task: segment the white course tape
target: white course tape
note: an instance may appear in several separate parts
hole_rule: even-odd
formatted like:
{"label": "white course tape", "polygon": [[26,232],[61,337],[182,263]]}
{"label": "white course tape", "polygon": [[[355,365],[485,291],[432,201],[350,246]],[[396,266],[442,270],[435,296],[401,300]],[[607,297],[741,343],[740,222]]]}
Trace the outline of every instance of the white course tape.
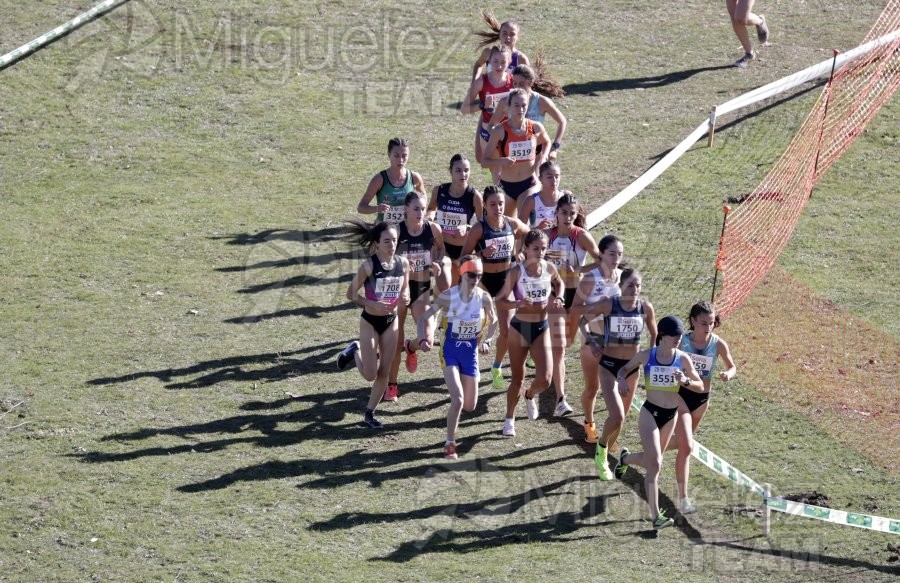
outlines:
{"label": "white course tape", "polygon": [[792,501],[776,497],[770,497],[765,500],[767,507],[773,510],[793,515],[820,520],[832,523],[851,526],[894,534],[900,534],[900,520],[896,520],[887,518],[832,509]]}
{"label": "white course tape", "polygon": [[[777,497],[766,497],[765,490],[758,483],[716,454],[695,440],[691,456],[713,471],[731,481],[749,489],[763,498],[766,506],[772,510],[794,515],[845,525],[893,534],[900,534],[900,520],[827,508],[796,502]],[[640,410],[644,400],[636,396],[632,403],[632,409]]]}
{"label": "white course tape", "polygon": [[105,13],[130,0],[106,0],[87,11],[26,44],[0,57],[0,69],[30,54],[49,43],[89,21]]}
{"label": "white course tape", "polygon": [[[779,94],[807,82],[830,74],[833,64],[836,69],[849,61],[897,40],[900,35],[900,29],[837,56],[837,60],[830,59],[756,89],[715,107],[716,117],[720,117],[726,114]],[[586,217],[587,228],[591,229],[617,211],[641,192],[667,169],[703,136],[709,132],[711,120],[709,119],[701,123],[692,133],[637,179]]]}

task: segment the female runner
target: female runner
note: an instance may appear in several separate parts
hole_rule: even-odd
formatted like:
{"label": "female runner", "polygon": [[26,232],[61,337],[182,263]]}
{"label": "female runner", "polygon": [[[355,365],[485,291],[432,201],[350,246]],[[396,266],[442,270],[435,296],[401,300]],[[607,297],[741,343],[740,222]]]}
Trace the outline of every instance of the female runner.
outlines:
{"label": "female runner", "polygon": [[[517,219],[504,215],[505,196],[501,187],[490,185],[484,191],[485,217],[470,228],[462,254],[466,255],[475,252],[483,259],[484,269],[481,285],[496,301],[500,299],[507,276],[516,254],[516,248],[529,231],[528,226]],[[502,389],[506,387],[501,370],[502,361],[507,351],[507,344],[512,311],[497,304],[499,324],[499,332],[494,363],[491,369],[493,389]]]}
{"label": "female runner", "polygon": [[[571,192],[565,191],[564,195],[560,198],[556,207],[555,220],[556,225],[548,230],[548,249],[546,257],[558,270],[564,283],[563,310],[551,310],[551,337],[553,370],[552,375],[557,397],[556,416],[570,415],[573,411],[565,398],[565,350],[574,340],[580,318],[569,313],[574,301],[582,273],[592,270],[600,259],[600,254],[597,244],[585,226],[584,215],[578,200]],[[585,265],[589,255],[596,260],[589,265]]]}
{"label": "female runner", "polygon": [[727,343],[712,331],[720,324],[714,305],[708,301],[701,301],[692,306],[689,316],[689,325],[690,333],[683,336],[680,349],[687,354],[693,363],[695,369],[703,383],[703,389],[700,393],[680,388],[679,392],[690,413],[690,432],[683,427],[676,427],[675,435],[668,448],[678,447],[676,462],[676,477],[679,495],[678,508],[684,514],[696,513],[696,506],[687,494],[690,456],[693,447],[692,436],[707,411],[712,378],[715,372],[717,358],[721,359],[727,368],[718,373],[717,377],[725,383],[736,377],[736,366]]}
{"label": "female runner", "polygon": [[748,26],[755,26],[758,40],[761,46],[768,45],[769,31],[764,15],[755,15],[752,11],[755,0],[726,0],[726,6],[730,16],[732,27],[741,44],[745,54],[735,63],[735,67],[746,68],[757,55],[753,49],[747,29]]}
{"label": "female runner", "polygon": [[[392,361],[387,388],[384,397],[384,401],[396,401],[400,394],[397,383],[402,351],[406,353],[406,368],[409,373],[414,373],[417,368],[417,356],[415,352],[415,343],[407,343],[405,339],[405,323],[408,310],[413,312],[414,321],[418,321],[430,305],[431,277],[440,277],[444,246],[440,229],[435,223],[425,220],[426,199],[424,193],[414,191],[407,195],[405,201],[405,220],[398,225],[398,238],[397,253],[406,259],[409,265],[409,306],[402,302],[398,306],[398,342],[396,351]],[[433,339],[434,331],[433,321],[428,321],[426,328],[428,338]]]}
{"label": "female runner", "polygon": [[491,70],[473,81],[461,106],[461,114],[481,113],[475,135],[475,147],[476,161],[483,166],[485,148],[490,138],[491,130],[490,122],[497,103],[505,99],[512,88],[512,77],[507,68],[510,58],[510,53],[508,47],[491,47],[490,60]]}
{"label": "female runner", "polygon": [[[594,419],[596,396],[600,388],[600,369],[599,362],[603,354],[602,350],[604,334],[603,316],[588,321],[585,317],[580,320],[582,335],[585,341],[580,350],[580,359],[584,380],[584,389],[581,400],[584,417],[585,443],[596,444],[598,440]],[[623,270],[619,268],[623,257],[623,245],[615,235],[606,235],[599,241],[600,265],[585,275],[579,284],[574,302],[576,306],[596,303],[603,297],[611,298],[622,294],[618,284]]]}
{"label": "female runner", "polygon": [[559,190],[560,174],[559,164],[549,159],[540,166],[538,175],[540,184],[540,190],[525,199],[518,207],[518,217],[532,227],[544,230],[551,228],[556,224],[556,211],[557,203],[564,193]]}
{"label": "female runner", "polygon": [[622,477],[629,464],[642,466],[646,469],[645,490],[654,528],[658,530],[673,524],[673,520],[665,515],[658,507],[658,480],[663,454],[667,447],[676,424],[675,416],[687,416],[683,401],[679,394],[680,389],[699,391],[702,387],[702,382],[693,367],[690,358],[678,348],[684,330],[681,322],[677,317],[668,316],[659,320],[657,343],[655,347],[640,352],[619,370],[618,378],[623,396],[627,389],[626,378],[643,366],[646,398],[639,415],[639,430],[643,451],[631,454],[626,448],[622,448],[615,472],[617,476]]}
{"label": "female runner", "polygon": [[626,385],[617,387],[620,368],[638,353],[641,336],[645,328],[648,332],[651,346],[655,344],[657,332],[653,308],[649,302],[640,298],[643,277],[636,270],[627,269],[622,272],[620,281],[621,295],[612,297],[603,296],[597,302],[573,307],[573,313],[579,316],[589,314],[605,316],[605,322],[600,369],[600,383],[608,413],[602,432],[597,441],[595,460],[601,480],[611,480],[613,476],[607,461],[608,448],[615,443],[633,399],[638,380],[637,376],[627,379]]}
{"label": "female runner", "polygon": [[[380,430],[384,425],[374,417],[374,411],[385,393],[390,365],[397,347],[398,326],[396,318],[398,303],[404,303],[409,296],[409,266],[406,259],[396,254],[398,227],[392,223],[381,222],[373,226],[359,221],[351,221],[351,233],[357,237],[360,245],[366,249],[374,249],[374,253],[363,261],[348,287],[346,295],[347,299],[363,308],[360,320],[360,339],[349,344],[337,357],[337,367],[344,371],[354,360],[358,370],[364,379],[373,383],[368,404],[364,416],[365,425]],[[364,288],[365,295],[359,296],[359,288]]]}
{"label": "female runner", "polygon": [[[361,214],[370,214],[377,213],[376,222],[386,221],[393,223],[400,223],[404,220],[405,198],[408,193],[414,191],[425,192],[424,184],[420,175],[410,170],[406,166],[408,161],[410,148],[407,140],[402,138],[392,138],[388,144],[388,153],[390,161],[390,167],[376,174],[370,181],[366,191],[358,203],[357,211]],[[376,204],[371,204],[374,197]]]}
{"label": "female runner", "polygon": [[[551,354],[548,315],[548,309],[561,309],[563,285],[555,266],[544,259],[548,244],[547,234],[537,229],[528,232],[523,242],[524,260],[509,271],[503,288],[498,296],[497,305],[499,309],[516,310],[516,315],[511,319],[508,345],[510,361],[511,381],[507,391],[506,415],[502,432],[503,436],[515,436],[515,411],[519,398],[524,396],[527,416],[531,421],[538,418],[538,409],[535,397],[550,385],[552,368],[550,362]],[[526,357],[530,352],[535,364],[534,379],[526,392],[522,392]],[[516,299],[509,299],[512,294]]]}
{"label": "female runner", "polygon": [[535,176],[539,168],[546,160],[549,153],[549,139],[546,131],[540,123],[529,120],[524,117],[527,106],[527,96],[522,89],[513,89],[507,98],[508,119],[491,130],[490,138],[484,152],[482,165],[492,170],[499,178],[499,182],[508,196],[506,212],[510,216],[516,216],[516,206],[519,197],[525,197],[538,190]]}
{"label": "female runner", "polygon": [[449,390],[451,400],[447,418],[447,437],[444,449],[444,458],[458,460],[456,436],[462,410],[470,412],[476,408],[478,397],[479,373],[477,350],[486,355],[490,348],[490,340],[497,328],[497,320],[493,301],[488,293],[476,286],[483,273],[482,261],[472,254],[461,258],[462,277],[458,285],[442,292],[418,321],[418,345],[424,351],[431,351],[433,340],[427,331],[428,323],[440,309],[446,314],[446,336],[443,343],[442,360],[445,381]]}
{"label": "female runner", "polygon": [[434,187],[428,207],[428,220],[435,220],[441,229],[446,255],[449,260],[450,270],[445,260],[441,273],[436,282],[439,291],[444,291],[459,281],[459,261],[473,217],[483,218],[483,201],[481,193],[469,184],[470,164],[465,155],[457,152],[450,160],[451,182]]}
{"label": "female runner", "polygon": [[[555,160],[567,127],[567,118],[547,95],[558,97],[564,96],[564,91],[555,82],[539,78],[533,69],[527,65],[519,65],[512,70],[513,87],[526,91],[528,102],[525,117],[530,120],[544,124],[545,116],[549,115],[556,122],[556,132],[552,144],[549,159]],[[507,114],[507,106],[502,102],[497,105],[490,122],[492,126],[500,123]]]}
{"label": "female runner", "polygon": [[520,26],[514,21],[507,21],[500,24],[488,10],[482,10],[482,17],[491,30],[487,31],[479,31],[474,34],[482,38],[478,46],[483,48],[473,68],[472,77],[473,82],[478,76],[484,64],[489,64],[489,71],[491,66],[489,62],[492,46],[499,42],[504,47],[510,50],[510,61],[507,66],[510,71],[520,64],[529,65],[529,60],[526,55],[516,48],[519,37]]}

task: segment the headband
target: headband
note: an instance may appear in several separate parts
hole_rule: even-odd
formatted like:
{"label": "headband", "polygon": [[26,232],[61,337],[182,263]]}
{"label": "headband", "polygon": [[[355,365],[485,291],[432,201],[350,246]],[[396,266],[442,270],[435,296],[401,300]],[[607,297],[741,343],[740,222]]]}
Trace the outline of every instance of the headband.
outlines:
{"label": "headband", "polygon": [[481,274],[483,272],[483,268],[482,261],[476,257],[475,259],[471,259],[462,264],[460,268],[460,274],[471,273]]}

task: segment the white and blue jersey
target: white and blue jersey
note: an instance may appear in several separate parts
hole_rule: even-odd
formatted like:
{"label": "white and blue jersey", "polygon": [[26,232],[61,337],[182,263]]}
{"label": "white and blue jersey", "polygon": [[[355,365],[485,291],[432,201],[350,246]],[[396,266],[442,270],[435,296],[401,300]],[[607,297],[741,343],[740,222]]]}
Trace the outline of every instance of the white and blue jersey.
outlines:
{"label": "white and blue jersey", "polygon": [[684,353],[679,350],[675,349],[673,361],[669,364],[662,364],[657,359],[657,347],[652,348],[647,362],[644,366],[644,382],[646,390],[653,390],[669,392],[679,392],[679,384],[675,376],[675,371],[683,371],[681,357]]}
{"label": "white and blue jersey", "polygon": [[444,327],[446,331],[442,353],[443,366],[457,366],[461,374],[468,376],[478,377],[478,371],[477,350],[483,326],[483,315],[482,311],[484,296],[487,292],[479,288],[473,288],[471,297],[467,303],[460,295],[459,287],[454,287],[449,290],[450,298],[450,306],[446,313]]}

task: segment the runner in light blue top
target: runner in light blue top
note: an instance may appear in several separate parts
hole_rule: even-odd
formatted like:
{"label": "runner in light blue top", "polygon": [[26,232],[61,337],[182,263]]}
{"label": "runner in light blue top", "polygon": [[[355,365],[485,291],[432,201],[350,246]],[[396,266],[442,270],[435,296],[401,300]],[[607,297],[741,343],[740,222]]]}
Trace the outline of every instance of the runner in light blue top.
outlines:
{"label": "runner in light blue top", "polygon": [[[703,389],[698,392],[680,389],[679,393],[690,412],[690,427],[677,426],[675,434],[669,445],[669,449],[678,448],[676,463],[676,477],[679,493],[678,508],[684,514],[696,513],[696,506],[688,496],[689,466],[693,442],[692,437],[704,416],[708,407],[712,377],[716,376],[725,383],[736,376],[736,367],[727,342],[712,332],[720,323],[713,304],[708,301],[702,301],[693,305],[689,313],[690,332],[682,337],[680,349],[688,354],[703,383]],[[726,368],[716,375],[716,364],[720,357]]]}

